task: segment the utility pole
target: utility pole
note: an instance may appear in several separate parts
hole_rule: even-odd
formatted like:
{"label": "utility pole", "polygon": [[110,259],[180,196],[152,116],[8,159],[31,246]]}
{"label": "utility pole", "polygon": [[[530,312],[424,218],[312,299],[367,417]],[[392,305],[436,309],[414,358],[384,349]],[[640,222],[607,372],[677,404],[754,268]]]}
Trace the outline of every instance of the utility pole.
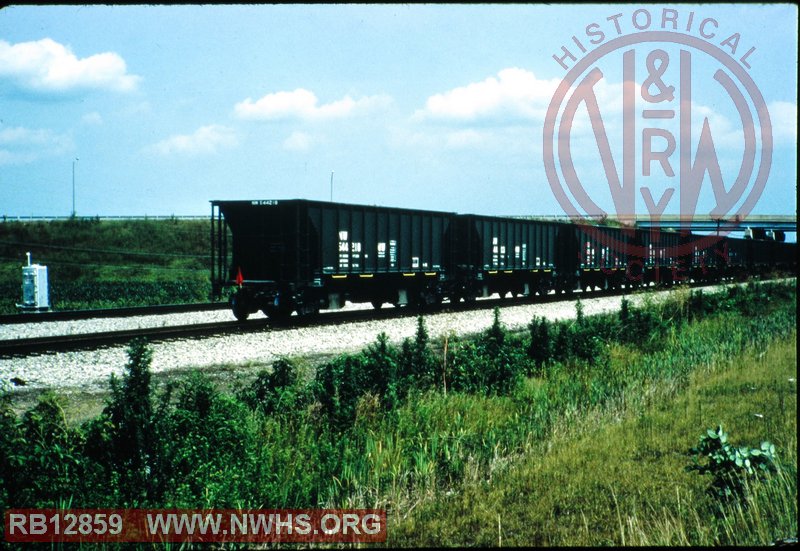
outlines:
{"label": "utility pole", "polygon": [[76,215],[75,202],[75,164],[79,159],[77,156],[72,163],[72,215],[73,219]]}
{"label": "utility pole", "polygon": [[330,200],[332,203],[333,197],[333,181],[334,173],[332,170],[330,180]]}

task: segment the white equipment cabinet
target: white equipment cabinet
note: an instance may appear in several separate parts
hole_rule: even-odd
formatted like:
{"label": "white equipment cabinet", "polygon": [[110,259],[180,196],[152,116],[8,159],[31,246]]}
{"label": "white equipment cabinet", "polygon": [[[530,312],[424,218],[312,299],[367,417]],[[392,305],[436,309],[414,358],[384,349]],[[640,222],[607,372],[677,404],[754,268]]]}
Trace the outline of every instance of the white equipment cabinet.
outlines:
{"label": "white equipment cabinet", "polygon": [[20,310],[27,311],[41,311],[50,310],[48,285],[47,266],[35,264],[31,264],[31,254],[27,252],[27,266],[22,266],[22,304],[16,305]]}

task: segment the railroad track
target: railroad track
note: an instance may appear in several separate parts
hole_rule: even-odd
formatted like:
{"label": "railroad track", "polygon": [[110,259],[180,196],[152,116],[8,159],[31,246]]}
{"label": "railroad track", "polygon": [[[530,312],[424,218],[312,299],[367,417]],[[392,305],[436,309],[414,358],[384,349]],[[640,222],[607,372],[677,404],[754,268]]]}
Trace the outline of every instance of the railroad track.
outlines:
{"label": "railroad track", "polygon": [[155,342],[172,339],[210,336],[225,333],[233,333],[237,331],[253,331],[263,329],[267,324],[265,320],[254,320],[254,324],[235,322],[185,325],[104,332],[17,339],[0,340],[0,358],[8,358],[81,349],[93,349],[129,343],[133,339],[142,337]]}
{"label": "railroad track", "polygon": [[[526,304],[534,302],[530,297],[492,298],[475,301],[471,303],[445,304],[424,312],[408,307],[325,312],[315,316],[304,318],[293,317],[290,323],[276,323],[264,318],[257,318],[242,322],[235,321],[132,329],[128,330],[0,340],[0,359],[78,350],[95,349],[126,344],[136,338],[145,338],[152,342],[236,334],[290,329],[296,327],[307,327],[359,321],[389,319],[441,312],[478,310],[502,306]],[[566,295],[551,294],[545,297],[536,297],[535,303],[545,303],[569,299]],[[591,296],[608,296],[614,292],[595,292]]]}
{"label": "railroad track", "polygon": [[175,304],[170,305],[148,306],[98,309],[53,311],[33,313],[28,312],[0,315],[0,325],[5,325],[53,321],[65,321],[101,318],[128,317],[142,315],[152,315],[193,312],[228,309],[229,305],[225,302],[214,302],[211,303]]}
{"label": "railroad track", "polygon": [[[609,290],[588,292],[576,291],[571,295],[554,293],[546,296],[480,299],[471,303],[445,303],[440,307],[423,312],[409,307],[326,312],[315,316],[304,318],[293,317],[291,323],[284,324],[272,322],[266,318],[257,318],[244,322],[233,321],[162,327],[156,327],[117,331],[19,339],[0,340],[0,359],[85,349],[94,349],[125,344],[136,338],[145,338],[152,342],[205,337],[264,331],[277,331],[300,327],[306,327],[371,320],[379,320],[446,312],[478,310],[535,303],[540,304],[576,299],[631,294],[631,290]],[[693,284],[689,287],[699,287],[717,284],[701,283]],[[658,290],[654,287],[645,290]]]}

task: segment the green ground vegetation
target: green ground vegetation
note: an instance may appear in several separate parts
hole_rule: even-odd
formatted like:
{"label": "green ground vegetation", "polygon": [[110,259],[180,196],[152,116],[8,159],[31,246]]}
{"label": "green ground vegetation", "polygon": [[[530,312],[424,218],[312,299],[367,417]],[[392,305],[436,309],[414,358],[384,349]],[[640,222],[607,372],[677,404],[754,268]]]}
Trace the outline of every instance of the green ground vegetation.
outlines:
{"label": "green ground vegetation", "polygon": [[[65,418],[59,396],[46,395],[30,410],[16,414],[6,393],[0,407],[0,507],[214,507],[247,508],[350,507],[387,508],[390,546],[453,545],[761,544],[796,535],[796,285],[771,283],[735,286],[716,294],[680,290],[666,300],[634,307],[625,300],[619,313],[587,317],[578,302],[576,320],[552,322],[533,318],[528,330],[515,334],[504,327],[497,310],[493,326],[477,337],[449,337],[432,342],[420,316],[415,336],[396,346],[382,334],[361,353],[340,356],[304,374],[290,359],[282,359],[247,383],[223,392],[200,372],[156,387],[149,371],[150,350],[146,342],[132,342],[123,378],[113,379],[102,414],[75,425]],[[720,425],[736,447],[758,448],[768,440],[776,457],[764,477],[752,477],[740,469],[742,490],[735,499],[720,500],[711,475],[686,470],[693,464],[691,448]]]}
{"label": "green ground vegetation", "polygon": [[210,220],[175,219],[105,220],[86,218],[53,221],[0,221],[0,313],[12,313],[21,298],[21,268],[26,262],[26,252],[31,252],[34,262],[48,266],[51,307],[59,310],[96,307],[128,306],[205,301],[209,293],[209,246]]}
{"label": "green ground vegetation", "polygon": [[[489,479],[486,472],[450,495],[436,495],[399,518],[390,533],[394,545],[413,546],[445,542],[449,545],[533,545],[537,546],[638,545],[765,545],[779,539],[797,537],[797,382],[796,333],[779,332],[777,339],[756,341],[729,355],[720,350],[703,359],[686,375],[664,374],[600,408],[576,409],[557,419],[545,438],[533,441],[509,468]],[[686,470],[693,464],[691,450],[703,436],[721,424],[735,447],[757,447],[768,438],[776,448],[776,472],[762,481],[746,476],[741,477],[748,494],[744,500],[722,501],[714,494],[713,477]],[[696,327],[713,340],[726,325],[715,319]],[[542,383],[531,379],[526,384],[532,392]]]}

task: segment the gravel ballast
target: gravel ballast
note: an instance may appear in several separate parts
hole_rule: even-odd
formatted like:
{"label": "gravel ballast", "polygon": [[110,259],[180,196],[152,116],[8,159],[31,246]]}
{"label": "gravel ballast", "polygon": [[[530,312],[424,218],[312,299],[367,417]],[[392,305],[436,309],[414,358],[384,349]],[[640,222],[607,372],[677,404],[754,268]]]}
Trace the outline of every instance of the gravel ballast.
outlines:
{"label": "gravel ballast", "polygon": [[143,315],[117,318],[93,318],[82,320],[46,321],[31,323],[0,325],[0,340],[8,340],[82,334],[101,332],[132,330],[155,327],[172,326],[229,321],[235,321],[230,311],[226,309],[184,313]]}
{"label": "gravel ballast", "polygon": [[[223,366],[266,366],[279,357],[328,357],[341,353],[358,351],[374,341],[379,333],[385,332],[394,344],[413,336],[416,330],[416,316],[401,318],[297,328],[157,343],[152,344],[153,354],[152,371],[156,373],[194,368],[207,369]],[[8,381],[14,378],[24,381],[26,389],[81,389],[86,391],[106,389],[111,372],[121,376],[127,360],[126,346],[97,350],[68,352],[10,359],[0,359],[0,381]],[[493,309],[479,310],[427,314],[425,320],[429,335],[434,338],[450,334],[461,335],[477,333],[492,325]],[[526,328],[534,316],[555,320],[575,318],[575,299],[540,304],[529,304],[500,307],[501,322],[510,330]],[[585,297],[581,298],[585,315],[616,311],[620,308],[622,296]],[[230,311],[146,317],[165,318],[156,323],[172,323],[173,316],[181,316],[181,323],[189,323],[187,316],[202,316],[202,322],[210,321],[209,315],[219,316],[221,320],[230,320]],[[638,304],[647,297],[666,296],[670,291],[627,295],[632,304]],[[97,327],[98,319],[83,323],[93,331],[107,330],[104,319],[102,330]],[[50,322],[67,324],[77,331],[83,331],[78,322]],[[125,319],[128,324],[145,323],[141,320]]]}

